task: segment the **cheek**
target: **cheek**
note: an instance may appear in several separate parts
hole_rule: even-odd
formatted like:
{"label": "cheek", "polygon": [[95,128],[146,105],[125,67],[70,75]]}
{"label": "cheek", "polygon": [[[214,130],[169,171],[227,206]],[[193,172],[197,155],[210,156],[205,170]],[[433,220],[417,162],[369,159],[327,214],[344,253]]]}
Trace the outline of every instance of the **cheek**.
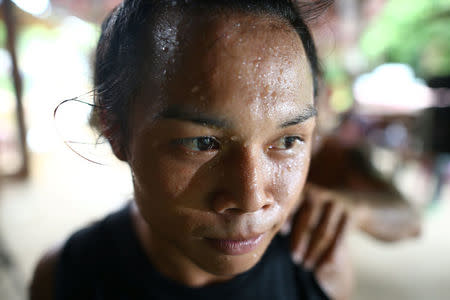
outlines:
{"label": "cheek", "polygon": [[167,198],[174,199],[178,198],[182,195],[188,192],[190,186],[193,179],[196,175],[198,171],[198,167],[193,165],[180,164],[174,161],[167,157],[162,156],[158,159],[155,164],[158,171],[158,178],[155,183],[157,183],[156,188],[161,189],[164,193]]}
{"label": "cheek", "polygon": [[173,239],[173,234],[182,232],[188,234],[196,225],[196,215],[193,210],[188,208],[195,208],[201,205],[197,199],[202,199],[198,195],[200,189],[193,187],[191,183],[196,174],[197,169],[195,167],[177,163],[163,155],[154,155],[148,151],[146,155],[135,161],[133,169],[133,178],[135,190],[135,198],[141,213],[152,229],[164,235],[169,239]]}
{"label": "cheek", "polygon": [[309,168],[309,151],[305,151],[293,158],[287,159],[280,163],[273,164],[272,181],[272,187],[275,198],[280,205],[289,206],[299,199],[300,193],[302,192]]}
{"label": "cheek", "polygon": [[186,195],[193,193],[198,190],[195,185],[196,180],[200,175],[200,170],[202,166],[201,162],[193,162],[189,163],[185,161],[181,162],[172,155],[168,153],[167,149],[161,149],[156,145],[152,145],[148,142],[138,146],[134,152],[134,158],[131,165],[135,184],[135,191],[139,193],[145,199],[150,199],[159,206],[169,205],[176,205],[179,198],[186,202]]}
{"label": "cheek", "polygon": [[152,198],[163,198],[166,202],[177,198],[186,191],[197,170],[194,167],[176,163],[171,160],[164,157],[145,157],[139,167],[134,167],[134,178],[139,184],[139,189]]}

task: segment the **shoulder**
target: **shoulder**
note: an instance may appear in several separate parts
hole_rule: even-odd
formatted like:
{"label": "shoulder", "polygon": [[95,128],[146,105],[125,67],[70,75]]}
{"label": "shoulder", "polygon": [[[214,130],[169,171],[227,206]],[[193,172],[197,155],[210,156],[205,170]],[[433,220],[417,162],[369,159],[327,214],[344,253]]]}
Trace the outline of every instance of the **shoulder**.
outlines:
{"label": "shoulder", "polygon": [[30,300],[46,300],[55,299],[55,294],[62,286],[65,290],[68,284],[72,285],[74,284],[81,285],[83,281],[88,281],[87,274],[94,276],[95,271],[100,270],[101,264],[107,264],[107,256],[110,240],[112,230],[127,216],[127,207],[119,211],[109,215],[102,220],[94,223],[74,233],[68,238],[64,244],[53,248],[45,253],[40,259],[36,266],[30,288]]}
{"label": "shoulder", "polygon": [[128,223],[130,218],[129,213],[129,207],[127,206],[119,210],[110,214],[101,220],[93,223],[90,225],[72,234],[61,250],[60,257],[60,263],[66,263],[70,261],[77,265],[80,265],[79,261],[88,263],[90,261],[95,262],[100,258],[104,257],[106,252],[111,248],[112,243],[116,243],[114,239],[118,236],[126,233],[123,231],[128,229]]}
{"label": "shoulder", "polygon": [[99,223],[95,223],[90,226],[75,233],[63,244],[61,244],[49,250],[39,259],[34,272],[30,287],[30,300],[47,300],[54,299],[54,292],[57,281],[57,276],[60,271],[62,264],[64,269],[70,268],[72,273],[78,268],[73,268],[69,265],[77,266],[77,262],[82,262],[94,254],[91,250],[96,250],[92,243],[100,233]]}
{"label": "shoulder", "polygon": [[61,246],[58,246],[51,249],[44,254],[40,259],[35,269],[31,283],[30,288],[30,300],[48,300],[53,299],[54,276],[56,267],[61,251]]}

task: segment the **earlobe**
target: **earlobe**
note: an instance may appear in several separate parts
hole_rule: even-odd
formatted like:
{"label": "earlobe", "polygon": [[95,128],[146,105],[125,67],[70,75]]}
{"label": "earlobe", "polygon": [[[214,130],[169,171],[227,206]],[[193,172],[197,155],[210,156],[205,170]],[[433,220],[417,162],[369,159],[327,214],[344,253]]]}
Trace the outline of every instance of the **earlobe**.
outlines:
{"label": "earlobe", "polygon": [[111,146],[111,148],[114,154],[118,159],[122,161],[127,162],[127,157],[124,150],[119,138],[118,139],[117,137],[112,139],[108,138],[108,140]]}
{"label": "earlobe", "polygon": [[122,135],[119,127],[116,123],[115,125],[111,126],[103,131],[102,133],[104,137],[106,137],[109,143],[114,154],[119,160],[127,162],[127,158],[124,149],[122,140]]}
{"label": "earlobe", "polygon": [[104,111],[102,110],[100,114],[101,133],[108,141],[114,154],[119,160],[127,162],[127,157],[125,153],[122,141],[122,136],[120,130],[120,126],[116,123],[112,125],[108,124]]}

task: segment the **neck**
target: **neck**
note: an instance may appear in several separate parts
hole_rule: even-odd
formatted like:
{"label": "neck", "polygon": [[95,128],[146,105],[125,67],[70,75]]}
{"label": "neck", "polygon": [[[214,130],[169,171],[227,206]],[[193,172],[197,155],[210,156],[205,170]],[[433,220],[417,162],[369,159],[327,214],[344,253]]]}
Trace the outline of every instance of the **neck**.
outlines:
{"label": "neck", "polygon": [[186,286],[193,287],[201,287],[220,282],[230,280],[233,276],[219,276],[206,272],[194,263],[173,245],[156,232],[152,230],[140,213],[135,203],[133,203],[132,210],[132,217],[134,230],[136,231],[139,242],[143,248],[146,255],[152,264],[162,275]]}

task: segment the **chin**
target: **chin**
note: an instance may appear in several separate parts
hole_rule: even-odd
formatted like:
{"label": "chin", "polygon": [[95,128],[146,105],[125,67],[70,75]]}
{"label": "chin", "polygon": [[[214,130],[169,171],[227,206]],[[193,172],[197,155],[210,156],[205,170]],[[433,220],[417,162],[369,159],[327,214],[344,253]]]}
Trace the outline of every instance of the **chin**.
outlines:
{"label": "chin", "polygon": [[222,257],[213,262],[208,263],[201,266],[207,272],[216,276],[225,277],[232,277],[248,271],[258,263],[262,256],[262,255],[253,254],[251,255],[246,255],[239,257]]}

